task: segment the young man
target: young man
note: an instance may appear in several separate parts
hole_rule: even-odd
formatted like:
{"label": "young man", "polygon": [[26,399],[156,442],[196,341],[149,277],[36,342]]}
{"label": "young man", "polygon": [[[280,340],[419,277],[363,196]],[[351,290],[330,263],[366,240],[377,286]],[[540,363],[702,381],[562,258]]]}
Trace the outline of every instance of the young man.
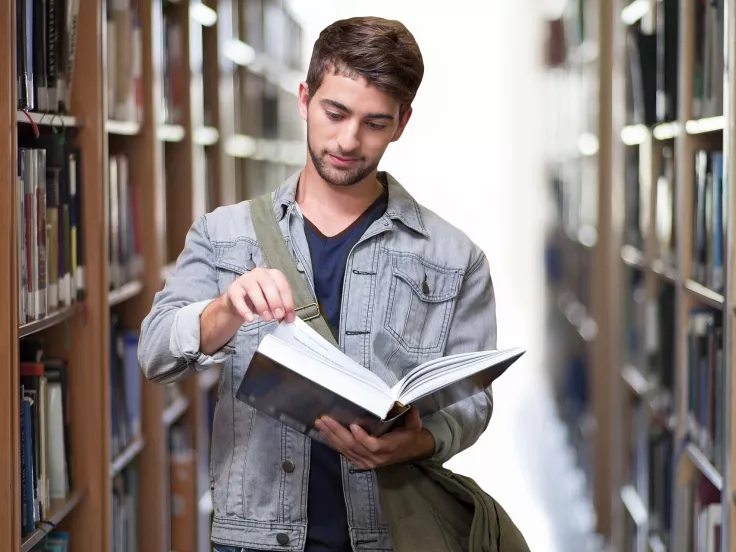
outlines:
{"label": "young man", "polygon": [[[347,355],[393,384],[411,367],[440,355],[496,348],[496,328],[494,294],[486,256],[463,233],[421,205],[389,174],[376,169],[389,143],[399,139],[412,114],[411,105],[423,76],[423,60],[414,38],[401,23],[377,18],[356,18],[336,22],[323,31],[315,44],[306,82],[300,86],[298,106],[308,128],[308,157],[305,167],[272,193],[274,214],[300,273],[318,299],[320,309]],[[223,367],[213,432],[211,465],[214,511],[212,538],[218,551],[265,550],[329,551],[392,550],[392,545],[380,506],[375,468],[424,458],[442,463],[474,443],[487,427],[493,407],[490,389],[424,419],[410,417],[406,425],[378,439],[327,420],[318,427],[330,446],[314,441],[233,398],[259,341],[282,320],[292,321],[296,314],[289,286],[282,273],[264,267],[247,201],[215,210],[193,223],[175,269],[142,325],[139,360],[149,381],[171,382],[219,364]],[[447,185],[446,177],[425,185]]]}

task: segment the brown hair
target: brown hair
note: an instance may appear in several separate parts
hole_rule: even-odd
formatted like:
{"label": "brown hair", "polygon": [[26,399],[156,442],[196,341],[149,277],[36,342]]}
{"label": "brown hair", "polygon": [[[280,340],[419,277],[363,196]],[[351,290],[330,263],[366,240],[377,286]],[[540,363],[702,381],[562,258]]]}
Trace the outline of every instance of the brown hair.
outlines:
{"label": "brown hair", "polygon": [[421,52],[413,36],[401,22],[374,17],[355,17],[337,21],[324,29],[315,42],[306,80],[310,99],[320,86],[326,71],[331,68],[334,74],[342,74],[351,78],[362,77],[375,87],[389,94],[401,103],[402,117],[414,99],[423,77],[424,67]]}

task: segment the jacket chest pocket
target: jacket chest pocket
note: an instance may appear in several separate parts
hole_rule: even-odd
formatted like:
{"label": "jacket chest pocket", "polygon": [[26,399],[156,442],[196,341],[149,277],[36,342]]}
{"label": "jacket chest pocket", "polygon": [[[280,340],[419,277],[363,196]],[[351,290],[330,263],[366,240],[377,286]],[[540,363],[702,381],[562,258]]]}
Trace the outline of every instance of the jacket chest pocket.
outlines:
{"label": "jacket chest pocket", "polygon": [[391,254],[389,258],[391,272],[388,302],[384,326],[403,347],[410,352],[421,353],[437,353],[443,350],[463,273],[462,269],[455,269],[439,267],[415,255],[405,254]]}
{"label": "jacket chest pocket", "polygon": [[248,240],[239,240],[231,244],[219,246],[216,251],[214,264],[216,269],[218,285],[220,294],[225,293],[229,287],[237,278],[259,266],[264,266],[264,261],[259,247],[254,243]]}

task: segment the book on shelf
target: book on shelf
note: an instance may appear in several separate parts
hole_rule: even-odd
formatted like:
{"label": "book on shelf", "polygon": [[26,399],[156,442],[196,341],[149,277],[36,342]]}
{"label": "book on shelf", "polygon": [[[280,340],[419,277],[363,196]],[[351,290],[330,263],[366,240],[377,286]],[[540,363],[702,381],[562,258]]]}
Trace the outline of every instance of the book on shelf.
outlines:
{"label": "book on shelf", "polygon": [[80,0],[16,0],[16,48],[18,53],[16,61],[17,93],[17,109],[49,113],[67,113],[70,105],[71,93],[74,77]]}
{"label": "book on shelf", "polygon": [[26,143],[23,139],[18,150],[17,192],[16,196],[19,299],[18,322],[23,324],[41,319],[84,298],[84,277],[82,237],[79,225],[81,208],[79,149],[62,144],[57,136],[43,134],[37,139]]}
{"label": "book on shelf", "polygon": [[430,360],[410,370],[401,380],[390,387],[382,378],[354,361],[335,347],[304,322],[298,318],[292,323],[281,322],[274,332],[264,337],[248,366],[236,396],[250,406],[313,438],[321,438],[313,423],[321,416],[327,415],[344,425],[357,424],[370,434],[381,435],[395,425],[410,408],[416,408],[421,416],[430,414],[486,389],[525,353],[522,348],[461,353]]}
{"label": "book on shelf", "polygon": [[108,223],[109,257],[109,267],[108,276],[110,289],[115,289],[139,277],[143,269],[143,258],[141,248],[139,229],[139,208],[135,186],[131,185],[128,156],[121,154],[110,155],[109,164],[107,218]]}
{"label": "book on shelf", "polygon": [[723,152],[699,150],[695,152],[695,174],[693,196],[693,229],[691,278],[714,291],[722,294],[725,278],[725,240],[724,229],[726,228],[727,208],[723,178]]}
{"label": "book on shelf", "polygon": [[108,119],[141,122],[143,109],[142,80],[142,36],[140,19],[138,13],[138,0],[106,0],[107,4],[106,36],[107,48],[107,77]]}
{"label": "book on shelf", "polygon": [[142,433],[142,395],[141,370],[137,358],[139,335],[137,331],[125,328],[116,314],[112,314],[110,322],[110,373],[109,380],[110,390],[111,430],[110,435],[111,457],[114,458],[123,452],[125,448],[141,437]]}
{"label": "book on shelf", "polygon": [[691,439],[718,471],[722,471],[722,449],[724,442],[724,401],[728,399],[724,392],[725,376],[724,372],[722,312],[706,309],[689,311],[687,326],[687,372],[686,376],[687,400],[686,418],[688,433]]}
{"label": "book on shelf", "polygon": [[42,342],[22,340],[20,346],[19,380],[20,384],[20,476],[21,532],[23,536],[33,532],[37,524],[46,518],[50,510],[52,500],[64,499],[68,496],[73,485],[71,452],[70,409],[67,380],[68,365],[65,359],[44,356]]}
{"label": "book on shelf", "polygon": [[695,34],[694,45],[693,89],[692,112],[693,118],[702,118],[723,115],[724,38],[724,0],[711,0],[706,2],[702,1],[694,2],[692,7],[693,11]]}

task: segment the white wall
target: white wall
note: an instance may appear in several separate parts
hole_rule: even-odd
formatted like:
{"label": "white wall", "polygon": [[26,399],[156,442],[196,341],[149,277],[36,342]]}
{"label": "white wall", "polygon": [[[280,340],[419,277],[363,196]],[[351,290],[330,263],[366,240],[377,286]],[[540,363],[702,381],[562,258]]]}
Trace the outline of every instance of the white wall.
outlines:
{"label": "white wall", "polygon": [[544,184],[541,167],[543,127],[543,83],[540,64],[542,53],[541,0],[453,0],[290,0],[290,5],[305,27],[305,68],[318,32],[335,19],[355,15],[377,15],[401,20],[416,37],[425,60],[425,78],[415,101],[413,118],[400,141],[390,146],[381,167],[395,175],[418,200],[464,230],[488,253],[496,291],[500,346],[523,345],[529,353],[494,386],[496,406],[491,427],[475,447],[456,458],[449,467],[475,478],[504,505],[521,527],[534,551],[551,550],[549,530],[542,515],[535,515],[534,487],[526,456],[535,454],[535,434],[523,413],[540,382],[543,333],[543,260],[542,237]]}

